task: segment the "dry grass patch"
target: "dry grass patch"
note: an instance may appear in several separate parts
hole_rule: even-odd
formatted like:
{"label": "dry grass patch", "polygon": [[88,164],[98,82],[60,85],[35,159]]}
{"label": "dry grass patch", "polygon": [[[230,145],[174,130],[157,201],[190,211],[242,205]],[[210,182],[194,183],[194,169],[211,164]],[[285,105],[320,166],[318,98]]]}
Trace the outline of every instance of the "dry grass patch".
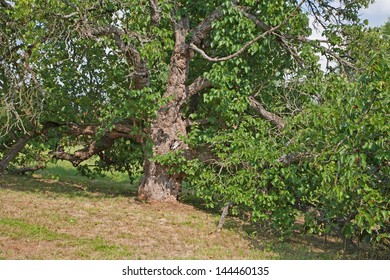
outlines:
{"label": "dry grass patch", "polygon": [[118,195],[110,196],[103,192],[88,191],[88,186],[84,186],[39,178],[6,176],[0,179],[0,258],[8,259],[198,259],[227,259],[270,258],[274,255],[252,249],[249,241],[235,231],[224,231],[217,235],[212,233],[215,229],[219,216],[206,213],[184,204],[142,203],[130,196]]}
{"label": "dry grass patch", "polygon": [[220,215],[205,212],[187,204],[143,203],[134,198],[134,190],[121,183],[104,180],[77,180],[51,179],[41,175],[16,177],[7,175],[0,178],[0,259],[318,259],[363,258],[360,253],[347,255],[342,252],[343,246],[341,240],[328,238],[326,245],[323,238],[311,237],[298,233],[284,241],[278,240],[273,233],[254,231],[253,226],[238,219],[228,218],[221,233],[215,234]]}

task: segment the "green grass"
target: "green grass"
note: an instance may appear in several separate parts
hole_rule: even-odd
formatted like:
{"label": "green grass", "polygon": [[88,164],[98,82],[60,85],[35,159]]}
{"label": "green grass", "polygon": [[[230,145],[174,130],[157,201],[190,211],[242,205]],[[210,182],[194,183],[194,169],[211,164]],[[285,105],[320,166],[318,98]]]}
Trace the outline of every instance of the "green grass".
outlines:
{"label": "green grass", "polygon": [[[66,161],[59,161],[56,163],[50,163],[45,170],[38,171],[37,174],[41,174],[47,176],[51,176],[55,178],[65,179],[67,180],[72,179],[78,181],[85,181],[89,179],[80,175],[77,169],[73,167],[71,163]],[[129,181],[128,175],[126,173],[114,172],[104,172],[101,177],[97,175],[97,179],[100,181],[123,183],[125,182],[128,183]],[[93,161],[93,159],[88,159],[90,160],[84,162],[84,164],[91,164]]]}
{"label": "green grass", "polygon": [[44,227],[37,225],[30,224],[20,219],[4,218],[0,218],[0,235],[6,235],[15,239],[22,238],[26,238],[38,240],[44,239],[48,241],[52,241],[57,239],[61,239],[65,236],[62,236],[53,231],[51,231]]}
{"label": "green grass", "polygon": [[[20,219],[4,218],[0,220],[0,236],[6,236],[15,240],[26,241],[30,243],[33,241],[40,241],[45,243],[41,245],[42,249],[46,245],[48,248],[55,244],[56,247],[61,248],[76,248],[76,250],[73,257],[80,258],[90,258],[95,255],[100,258],[104,256],[105,259],[113,259],[126,257],[127,258],[131,258],[131,252],[127,251],[123,248],[115,244],[111,244],[101,237],[91,238],[85,238],[77,236],[73,236],[68,234],[60,234],[43,226],[31,224]],[[45,259],[44,255],[38,257],[38,259]]]}

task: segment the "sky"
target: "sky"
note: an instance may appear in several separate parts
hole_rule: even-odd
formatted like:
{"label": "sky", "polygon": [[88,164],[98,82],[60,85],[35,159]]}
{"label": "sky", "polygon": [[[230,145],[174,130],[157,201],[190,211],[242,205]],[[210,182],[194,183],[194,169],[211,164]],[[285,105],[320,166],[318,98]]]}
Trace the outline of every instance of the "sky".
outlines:
{"label": "sky", "polygon": [[[390,0],[377,0],[366,9],[362,9],[360,12],[360,18],[363,20],[368,19],[370,27],[376,27],[381,26],[386,23],[390,15]],[[325,39],[321,34],[323,30],[316,24],[317,29],[313,29],[313,34],[308,38],[313,39]],[[326,66],[326,58],[322,56],[320,58],[321,69],[325,70]],[[313,17],[309,17],[311,24],[313,27]]]}
{"label": "sky", "polygon": [[368,19],[369,21],[369,26],[380,26],[387,22],[387,20],[390,16],[390,0],[376,0],[375,3],[370,5],[368,9],[361,10],[360,15],[361,19]]}

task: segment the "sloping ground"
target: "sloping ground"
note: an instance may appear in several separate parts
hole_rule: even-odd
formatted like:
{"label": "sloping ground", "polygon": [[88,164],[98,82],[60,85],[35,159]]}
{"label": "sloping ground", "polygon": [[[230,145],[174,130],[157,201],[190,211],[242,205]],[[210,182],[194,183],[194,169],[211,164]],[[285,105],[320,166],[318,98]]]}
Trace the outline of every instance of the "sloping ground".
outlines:
{"label": "sloping ground", "polygon": [[115,192],[113,186],[117,183],[97,180],[79,182],[52,180],[36,175],[19,177],[7,175],[0,178],[0,259],[280,259],[345,258],[340,253],[340,243],[330,250],[326,250],[314,242],[300,238],[286,242],[263,238],[259,239],[254,238],[240,228],[233,220],[227,221],[226,226],[218,235],[214,233],[219,219],[218,215],[203,212],[189,205],[182,204],[144,203],[137,201],[131,191],[121,188]]}

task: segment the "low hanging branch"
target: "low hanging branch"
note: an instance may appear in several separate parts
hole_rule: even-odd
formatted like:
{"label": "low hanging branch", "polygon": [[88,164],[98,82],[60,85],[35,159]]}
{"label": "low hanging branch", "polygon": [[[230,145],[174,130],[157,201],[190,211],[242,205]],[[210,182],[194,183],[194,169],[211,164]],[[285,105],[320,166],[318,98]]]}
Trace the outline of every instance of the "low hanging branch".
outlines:
{"label": "low hanging branch", "polygon": [[103,137],[100,141],[94,141],[86,147],[82,149],[78,150],[73,154],[66,152],[62,150],[58,150],[52,153],[53,158],[61,160],[65,160],[71,162],[73,166],[77,167],[80,163],[92,157],[93,156],[98,154],[112,146],[114,143],[114,139],[111,139],[107,137]]}
{"label": "low hanging branch", "polygon": [[23,137],[19,138],[11,148],[0,162],[0,176],[3,175],[4,172],[9,164],[24,147],[25,147],[29,140],[33,138],[33,136],[31,135],[24,135]]}
{"label": "low hanging branch", "polygon": [[[142,134],[134,134],[132,131],[132,125],[127,122],[123,121],[121,122],[115,123],[114,127],[109,131],[106,132],[99,140],[95,140],[82,149],[78,150],[72,154],[64,151],[65,150],[58,150],[52,153],[53,157],[60,160],[65,160],[71,162],[74,167],[78,166],[82,162],[90,158],[95,155],[98,155],[105,150],[111,147],[117,139],[122,138],[131,139],[139,143],[143,142],[142,141]],[[81,135],[90,136],[95,136],[98,131],[99,124],[86,125],[82,124],[81,125],[70,123],[65,125],[69,129],[63,133],[76,137]]]}
{"label": "low hanging branch", "polygon": [[25,173],[30,172],[34,172],[45,168],[45,166],[44,162],[40,162],[36,165],[32,166],[27,166],[19,168],[11,169],[7,169],[7,171],[12,173],[25,175]]}
{"label": "low hanging branch", "polygon": [[[136,142],[141,143],[143,140],[142,132],[134,135],[132,128],[132,124],[125,121],[114,123],[113,128],[105,133],[99,140],[93,141],[84,148],[77,151],[73,154],[68,153],[60,149],[52,153],[53,157],[60,160],[66,160],[70,162],[75,166],[95,155],[96,155],[109,148],[113,145],[116,139],[123,138],[134,140]],[[29,141],[39,135],[46,135],[50,129],[57,128],[62,128],[64,129],[62,133],[69,136],[77,137],[81,135],[91,137],[95,136],[101,124],[85,124],[67,123],[45,122],[41,131],[25,135],[17,140],[10,149],[0,161],[0,176],[6,171],[9,164],[24,148]],[[44,168],[40,163],[37,166],[27,167],[10,171],[14,173],[24,173]]]}

